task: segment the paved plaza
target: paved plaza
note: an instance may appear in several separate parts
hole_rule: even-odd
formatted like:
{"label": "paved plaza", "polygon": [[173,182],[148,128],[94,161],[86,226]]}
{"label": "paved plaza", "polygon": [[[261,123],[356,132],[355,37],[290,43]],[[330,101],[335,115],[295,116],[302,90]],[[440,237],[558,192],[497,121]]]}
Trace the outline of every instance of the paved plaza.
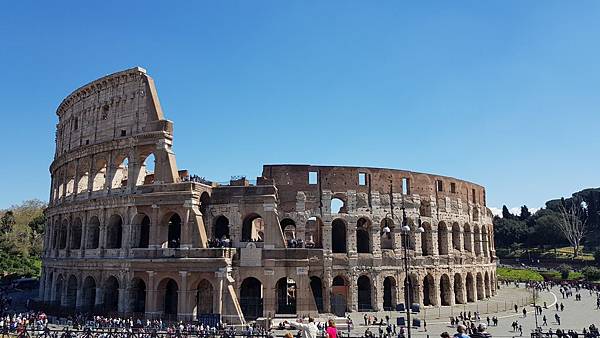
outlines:
{"label": "paved plaza", "polygon": [[[416,317],[426,321],[427,325],[427,331],[422,327],[412,331],[413,336],[423,337],[427,336],[434,337],[439,337],[440,333],[447,331],[452,335],[457,331],[451,326],[449,318],[453,315],[457,316],[462,311],[479,311],[481,315],[481,322],[486,323],[486,317],[496,316],[499,320],[498,327],[488,326],[488,332],[495,337],[518,337],[521,333],[513,331],[511,324],[516,320],[523,328],[523,336],[528,336],[535,327],[535,317],[532,302],[532,292],[522,285],[518,288],[511,286],[505,286],[498,290],[498,295],[488,300],[466,305],[459,305],[430,310],[424,309]],[[574,296],[563,300],[558,287],[553,287],[550,292],[540,291],[536,302],[543,307],[545,301],[549,308],[543,310],[543,314],[538,316],[538,324],[542,325],[542,317],[546,314],[548,326],[542,326],[544,332],[550,328],[554,331],[558,328],[567,330],[572,329],[580,333],[583,329],[593,323],[597,326],[600,322],[599,318],[600,310],[596,310],[596,294],[590,295],[589,290],[581,290],[582,301],[576,301]],[[354,328],[351,332],[353,336],[363,335],[367,327],[364,324],[363,313],[353,313],[349,315],[354,323]],[[371,312],[366,314],[374,315],[378,318],[384,318],[387,313],[395,323],[395,318],[403,314],[396,312],[381,312],[375,313]],[[557,312],[554,307],[556,303],[565,305],[564,311],[558,311],[561,318],[561,326],[557,325],[554,317]],[[371,325],[370,329],[377,336],[379,327]],[[526,304],[527,316],[523,317],[523,304]],[[518,304],[518,314],[514,309],[514,304]],[[346,328],[343,333],[347,333]]]}

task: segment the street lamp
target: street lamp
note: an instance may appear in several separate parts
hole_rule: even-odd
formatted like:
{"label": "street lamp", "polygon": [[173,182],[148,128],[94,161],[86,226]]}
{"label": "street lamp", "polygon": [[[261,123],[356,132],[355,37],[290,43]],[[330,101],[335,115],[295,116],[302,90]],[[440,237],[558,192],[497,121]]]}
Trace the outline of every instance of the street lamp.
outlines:
{"label": "street lamp", "polygon": [[[407,321],[407,328],[408,338],[411,338],[411,327],[412,325],[410,316],[412,304],[410,294],[411,284],[409,274],[409,256],[408,252],[409,242],[409,237],[411,230],[410,226],[408,225],[408,221],[405,210],[404,206],[403,204],[402,209],[403,214],[401,231],[403,239],[404,257],[405,282],[404,289],[404,293],[406,305]],[[417,232],[422,233],[425,231],[421,224],[421,220],[419,215]]]}

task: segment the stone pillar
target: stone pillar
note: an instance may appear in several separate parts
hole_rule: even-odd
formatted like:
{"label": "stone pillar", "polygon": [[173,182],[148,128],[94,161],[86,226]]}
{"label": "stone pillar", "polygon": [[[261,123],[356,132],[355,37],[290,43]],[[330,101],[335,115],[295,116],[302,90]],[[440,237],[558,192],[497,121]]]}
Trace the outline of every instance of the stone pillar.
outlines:
{"label": "stone pillar", "polygon": [[453,280],[450,277],[449,280],[449,288],[450,296],[449,303],[451,306],[455,305],[455,301],[456,295],[455,293]]}
{"label": "stone pillar", "polygon": [[373,257],[376,258],[381,258],[382,254],[381,245],[381,229],[379,225],[375,226],[372,226],[372,229],[370,230],[370,234],[372,245],[372,249]]}
{"label": "stone pillar", "polygon": [[145,309],[146,307],[146,316],[153,318],[158,315],[157,308],[157,299],[156,301],[157,292],[155,282],[155,271],[147,271],[148,277],[148,284],[146,290],[147,295]]}
{"label": "stone pillar", "polygon": [[372,297],[373,309],[376,311],[383,311],[383,299],[384,293],[383,280],[379,274],[373,276],[372,284],[373,286]]}
{"label": "stone pillar", "polygon": [[67,292],[68,288],[68,281],[69,279],[67,274],[64,275],[67,277],[63,278],[62,289],[61,297],[60,302],[60,303],[62,307],[66,307],[68,302]]}
{"label": "stone pillar", "polygon": [[193,200],[185,200],[184,205],[185,210],[182,221],[181,238],[181,243],[180,248],[192,248],[192,239],[190,225],[191,208],[193,207]]}
{"label": "stone pillar", "polygon": [[80,288],[79,286],[76,292],[76,308],[78,312],[81,308],[83,303],[83,291],[82,284],[83,284],[80,280]]}
{"label": "stone pillar", "polygon": [[350,309],[353,313],[358,311],[358,294],[357,277],[355,274],[351,274],[353,275],[348,276],[350,281],[349,290],[349,299],[346,301],[351,304]]}
{"label": "stone pillar", "polygon": [[357,257],[357,237],[356,233],[357,229],[357,225],[355,220],[351,220],[353,221],[348,221],[347,225],[346,234],[346,249],[349,257]]}
{"label": "stone pillar", "polygon": [[150,227],[149,242],[149,248],[160,248],[161,246],[158,238],[159,232],[160,220],[158,219],[159,215],[159,206],[153,203],[152,208],[152,214]]}
{"label": "stone pillar", "polygon": [[[48,269],[46,269],[46,278],[44,290],[44,296],[43,300],[47,303],[50,303],[51,301],[53,285],[53,281],[51,277],[51,272],[48,272]],[[52,275],[54,275],[53,272]]]}
{"label": "stone pillar", "polygon": [[87,195],[89,196],[93,190],[93,185],[95,174],[94,166],[95,166],[94,156],[92,154],[92,156],[90,160],[90,165],[88,178],[87,189]]}
{"label": "stone pillar", "polygon": [[188,271],[179,271],[181,283],[180,284],[180,288],[178,291],[178,319],[187,321],[192,319],[193,315],[192,316],[191,300],[195,297],[190,297],[190,294],[188,286]]}
{"label": "stone pillar", "polygon": [[331,253],[332,249],[332,229],[331,220],[325,221],[323,219],[322,236],[321,240],[322,242],[322,246],[325,251]]}
{"label": "stone pillar", "polygon": [[82,256],[80,257],[85,257],[85,251],[87,242],[88,230],[88,211],[84,212],[84,217],[81,232],[82,233],[81,238],[80,248]]}
{"label": "stone pillar", "polygon": [[120,283],[120,285],[125,285],[125,287],[120,287],[118,291],[118,303],[117,307],[118,309],[118,313],[123,314],[127,312],[127,299],[128,301],[127,292],[128,290],[126,286],[128,284],[124,283]]}
{"label": "stone pillar", "polygon": [[328,269],[324,272],[324,276],[322,281],[323,291],[323,307],[325,312],[330,312],[331,310],[331,296],[332,280],[331,271],[332,270]]}
{"label": "stone pillar", "polygon": [[103,291],[104,291],[103,287],[99,286],[96,287],[95,300],[94,302],[96,310],[97,309],[102,309],[104,304],[104,295]]}

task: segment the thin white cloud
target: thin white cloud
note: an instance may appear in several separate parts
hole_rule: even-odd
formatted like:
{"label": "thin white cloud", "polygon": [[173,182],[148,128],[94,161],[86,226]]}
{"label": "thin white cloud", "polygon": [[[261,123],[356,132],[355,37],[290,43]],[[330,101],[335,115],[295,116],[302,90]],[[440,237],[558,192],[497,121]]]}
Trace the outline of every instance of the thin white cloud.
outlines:
{"label": "thin white cloud", "polygon": [[[489,207],[489,208],[494,216],[497,216],[502,217],[502,208],[493,207]],[[521,207],[511,207],[509,208],[508,208],[510,213],[517,216],[520,215],[521,209]],[[528,207],[530,213],[533,214],[539,210],[540,210],[540,208],[536,208]]]}

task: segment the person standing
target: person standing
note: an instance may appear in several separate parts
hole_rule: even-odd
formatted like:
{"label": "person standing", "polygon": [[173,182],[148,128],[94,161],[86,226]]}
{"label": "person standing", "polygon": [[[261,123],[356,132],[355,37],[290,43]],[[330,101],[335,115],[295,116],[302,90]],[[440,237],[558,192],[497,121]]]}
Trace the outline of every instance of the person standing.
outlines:
{"label": "person standing", "polygon": [[292,326],[300,330],[302,334],[302,338],[315,338],[317,337],[318,329],[312,317],[308,317],[308,323],[304,323],[302,319],[297,319],[299,320],[295,323],[288,323]]}
{"label": "person standing", "polygon": [[326,330],[328,338],[337,338],[337,330],[335,322],[334,323],[333,319],[329,319],[328,322],[328,326]]}

